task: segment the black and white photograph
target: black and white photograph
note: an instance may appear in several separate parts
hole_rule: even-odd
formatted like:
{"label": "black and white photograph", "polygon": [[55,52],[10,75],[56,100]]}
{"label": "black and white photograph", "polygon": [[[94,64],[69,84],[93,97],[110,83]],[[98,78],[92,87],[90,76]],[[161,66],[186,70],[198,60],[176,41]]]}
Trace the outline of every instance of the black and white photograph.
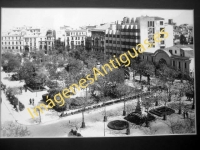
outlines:
{"label": "black and white photograph", "polygon": [[162,136],[189,135],[196,135],[196,103],[194,27],[194,10],[184,9],[173,9],[93,8],[10,8],[1,8],[1,89],[0,112],[0,138],[62,138],[117,137]]}

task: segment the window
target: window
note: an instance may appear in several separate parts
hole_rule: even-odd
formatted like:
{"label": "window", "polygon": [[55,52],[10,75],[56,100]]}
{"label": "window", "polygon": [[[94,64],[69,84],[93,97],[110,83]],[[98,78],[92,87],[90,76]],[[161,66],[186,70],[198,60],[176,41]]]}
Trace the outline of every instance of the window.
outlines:
{"label": "window", "polygon": [[173,59],[173,67],[175,67],[175,61]]}
{"label": "window", "polygon": [[164,34],[160,34],[160,38],[164,38]]}
{"label": "window", "polygon": [[161,42],[161,44],[164,44],[165,43],[163,39]]}
{"label": "window", "polygon": [[163,25],[163,21],[160,21],[160,25]]}
{"label": "window", "polygon": [[165,32],[165,29],[164,28],[160,28],[160,33],[163,29],[163,32]]}
{"label": "window", "polygon": [[179,60],[179,69],[182,67],[180,66],[181,64]]}
{"label": "window", "polygon": [[11,48],[14,49],[14,47]]}
{"label": "window", "polygon": [[169,51],[172,55],[172,50],[170,50]]}
{"label": "window", "polygon": [[177,54],[177,51],[175,49],[175,54]]}
{"label": "window", "polygon": [[187,67],[187,63],[185,61],[185,70]]}
{"label": "window", "polygon": [[73,41],[73,36],[72,39]]}
{"label": "window", "polygon": [[11,43],[14,44],[14,42]]}
{"label": "window", "polygon": [[3,46],[3,41],[2,44]]}
{"label": "window", "polygon": [[18,44],[18,42],[15,43]]}

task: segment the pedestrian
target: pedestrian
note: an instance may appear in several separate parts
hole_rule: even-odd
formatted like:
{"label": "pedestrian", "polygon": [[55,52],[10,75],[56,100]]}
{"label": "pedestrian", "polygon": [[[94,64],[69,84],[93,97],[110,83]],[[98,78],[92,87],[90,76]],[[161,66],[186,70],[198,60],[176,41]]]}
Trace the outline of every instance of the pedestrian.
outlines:
{"label": "pedestrian", "polygon": [[21,94],[23,89],[22,87],[21,87],[20,86]]}
{"label": "pedestrian", "polygon": [[34,105],[34,99],[32,99],[32,105]]}
{"label": "pedestrian", "polygon": [[185,118],[186,112],[184,110],[183,114],[184,120]]}
{"label": "pedestrian", "polygon": [[30,102],[30,106],[32,102],[31,99],[31,97],[30,100],[29,99]]}
{"label": "pedestrian", "polygon": [[187,111],[186,113],[186,117],[188,118],[188,114],[189,115]]}

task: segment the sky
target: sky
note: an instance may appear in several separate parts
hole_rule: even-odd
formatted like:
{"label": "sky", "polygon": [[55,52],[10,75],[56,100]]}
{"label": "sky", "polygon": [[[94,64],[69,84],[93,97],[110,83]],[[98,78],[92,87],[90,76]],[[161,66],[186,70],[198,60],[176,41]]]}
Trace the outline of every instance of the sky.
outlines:
{"label": "sky", "polygon": [[114,22],[118,20],[120,22],[122,21],[123,17],[127,17],[134,18],[142,16],[140,15],[147,16],[157,16],[162,17],[166,19],[166,22],[169,18],[174,20],[172,21],[177,23],[177,25],[184,24],[186,23],[193,26],[193,10],[181,10],[159,9],[117,9],[109,8],[111,9],[105,8],[107,9],[101,8],[1,8],[1,19],[2,17],[1,23],[1,27],[2,31],[6,31],[15,27],[20,27],[25,25],[28,26],[39,27],[43,27],[57,29],[62,26],[66,25],[71,27],[75,29],[81,26],[90,25],[100,25],[101,23],[105,23]]}

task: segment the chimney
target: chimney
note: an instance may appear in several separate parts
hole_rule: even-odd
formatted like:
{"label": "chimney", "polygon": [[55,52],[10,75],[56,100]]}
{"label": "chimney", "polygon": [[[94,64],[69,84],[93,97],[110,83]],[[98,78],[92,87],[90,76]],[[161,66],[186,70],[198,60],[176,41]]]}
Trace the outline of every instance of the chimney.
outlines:
{"label": "chimney", "polygon": [[170,25],[173,23],[173,19],[169,19],[168,21],[168,25],[169,23]]}

